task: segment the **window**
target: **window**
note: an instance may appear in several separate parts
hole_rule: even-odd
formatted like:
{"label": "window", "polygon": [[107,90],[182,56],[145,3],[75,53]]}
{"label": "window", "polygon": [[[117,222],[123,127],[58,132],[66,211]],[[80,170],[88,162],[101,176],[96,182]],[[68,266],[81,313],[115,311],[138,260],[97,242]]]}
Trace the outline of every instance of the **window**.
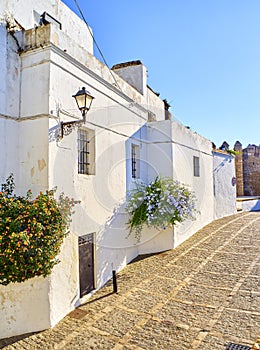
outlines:
{"label": "window", "polygon": [[78,132],[78,173],[81,174],[87,174],[91,175],[95,174],[95,143],[94,132],[93,130],[85,129],[79,129]]}
{"label": "window", "polygon": [[131,160],[132,174],[132,178],[140,178],[140,146],[133,144],[131,146]]}
{"label": "window", "polygon": [[194,176],[199,177],[200,175],[200,161],[199,157],[193,156],[193,164]]}

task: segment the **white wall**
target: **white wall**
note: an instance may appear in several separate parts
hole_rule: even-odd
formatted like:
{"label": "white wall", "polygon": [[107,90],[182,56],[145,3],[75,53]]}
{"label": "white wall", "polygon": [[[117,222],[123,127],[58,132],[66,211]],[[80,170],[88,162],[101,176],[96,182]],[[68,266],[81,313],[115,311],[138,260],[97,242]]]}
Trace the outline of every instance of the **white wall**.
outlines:
{"label": "white wall", "polygon": [[113,68],[113,71],[117,73],[122,79],[126,81],[146,98],[147,94],[147,72],[146,67],[142,64],[136,63],[138,64],[134,64],[124,65],[122,66],[117,68]]}
{"label": "white wall", "polygon": [[172,138],[171,121],[163,121],[159,122],[154,122],[148,123],[146,127],[147,129],[147,159],[148,183],[154,180],[156,176],[173,176],[172,159],[172,144],[171,142]]}
{"label": "white wall", "polygon": [[214,186],[215,208],[215,219],[219,218],[236,213],[236,187],[234,182],[232,182],[235,177],[235,158],[231,155],[229,155],[220,151],[215,151],[217,152],[213,152],[213,164]]}
{"label": "white wall", "polygon": [[[124,206],[129,179],[130,168],[127,166],[131,148],[131,136],[136,143],[143,134],[140,130],[148,117],[146,111],[134,106],[130,106],[129,99],[119,90],[114,91],[113,86],[108,84],[103,78],[111,79],[104,66],[97,62],[95,58],[88,56],[87,67],[76,65],[69,55],[63,53],[52,51],[49,79],[50,89],[49,110],[53,112],[53,118],[49,120],[49,130],[59,131],[59,121],[75,120],[81,116],[72,97],[80,87],[85,86],[95,97],[91,109],[87,115],[87,122],[85,126],[95,132],[96,156],[96,175],[86,175],[78,174],[77,167],[77,130],[60,140],[50,138],[49,147],[49,187],[58,186],[58,191],[63,191],[68,195],[82,202],[76,208],[71,226],[71,230],[75,238],[73,245],[68,244],[66,258],[56,269],[59,273],[54,271],[51,277],[51,299],[52,321],[56,322],[79,303],[78,254],[77,237],[90,233],[95,233],[96,239],[96,276],[97,288],[99,288],[111,277],[113,268],[118,271],[138,255],[138,248],[133,237],[126,238],[128,233],[126,227],[127,216],[124,210]],[[120,80],[125,92],[134,97],[138,93],[124,82]],[[88,67],[92,68],[99,77],[89,74]],[[63,304],[57,309],[58,300],[63,300]],[[85,55],[74,53],[79,60]],[[62,271],[71,270],[70,274],[62,275]],[[59,288],[61,284],[65,286],[64,290]],[[58,276],[63,276],[62,284]],[[142,158],[146,152],[142,149]],[[117,216],[113,211],[117,209]],[[69,293],[64,293],[68,289]]]}
{"label": "white wall", "polygon": [[30,53],[22,55],[22,62],[21,85],[21,93],[20,114],[21,118],[30,117],[34,117],[49,116],[49,79],[50,74],[49,57],[49,53],[46,51],[41,52],[39,51],[32,54]]}
{"label": "white wall", "polygon": [[147,70],[145,66],[141,63],[132,62],[128,62],[128,63],[116,65],[113,69],[113,73],[114,72],[133,87],[139,92],[140,92],[143,97],[142,102],[145,109],[153,116],[154,120],[160,121],[165,119],[164,103],[158,96],[147,84]]}
{"label": "white wall", "polygon": [[162,229],[146,228],[142,231],[142,235],[140,243],[138,245],[138,255],[145,254],[155,253],[164,251],[169,250],[174,248],[174,229],[173,227],[169,227],[165,229],[161,228]]}
{"label": "white wall", "polygon": [[17,119],[19,115],[20,88],[19,90],[20,82],[20,59],[16,52],[17,48],[17,44],[11,36],[6,34],[5,24],[0,22],[0,67],[1,71],[0,88],[0,168],[0,181],[2,182],[9,176],[11,172],[14,173],[16,181],[18,177],[17,153],[18,155],[18,135],[19,125],[11,119]]}
{"label": "white wall", "polygon": [[20,66],[21,64],[20,57],[17,53],[18,51],[19,45],[15,39],[6,31],[6,24],[3,18],[3,13],[1,10],[2,1],[0,7],[0,65],[1,69],[0,92],[0,117],[17,118],[19,117],[20,91]]}
{"label": "white wall", "polygon": [[24,195],[30,188],[35,196],[41,191],[44,191],[48,189],[48,177],[49,173],[48,164],[48,117],[40,118],[19,122],[18,165],[19,171],[19,175],[16,180],[17,188],[17,193]]}
{"label": "white wall", "polygon": [[164,103],[156,94],[155,92],[148,87],[147,88],[147,108],[155,115],[156,121],[161,121],[165,120],[165,108]]}
{"label": "white wall", "polygon": [[50,326],[53,326],[63,318],[65,314],[73,310],[78,304],[78,287],[79,289],[78,272],[79,267],[78,264],[78,237],[71,232],[66,238],[62,246],[60,256],[59,254],[60,263],[54,267],[52,273],[48,278],[50,282],[49,287],[49,294],[48,292],[50,319]]}
{"label": "white wall", "polygon": [[[184,126],[176,122],[165,120],[166,121],[152,122],[147,124],[147,160],[148,182],[153,181],[157,175],[164,176],[170,176],[188,186],[194,192],[197,199],[196,208],[198,212],[195,220],[188,220],[180,224],[177,223],[174,227],[174,237],[172,246],[176,247],[202,227],[214,219],[213,171],[212,143],[210,141],[188,129]],[[193,156],[199,157],[200,161],[200,177],[195,177],[193,171]],[[160,249],[160,244],[157,248]]]}
{"label": "white wall", "polygon": [[20,26],[27,30],[39,25],[39,15],[42,15],[45,11],[52,16],[62,24],[62,31],[68,35],[71,39],[75,41],[81,46],[85,48],[88,52],[93,53],[93,40],[84,22],[61,1],[59,0],[19,0],[1,0],[0,5],[0,20],[8,15],[9,17],[13,16]]}
{"label": "white wall", "polygon": [[[194,233],[214,219],[214,207],[213,184],[213,168],[212,145],[210,141],[199,135],[193,132],[184,126],[176,122],[172,122],[172,134],[173,142],[172,146],[173,152],[173,177],[177,180],[189,186],[192,191],[194,192],[197,199],[196,206],[197,212],[195,220],[191,221],[188,220],[180,224],[176,224],[174,232],[175,232],[175,246],[177,246]],[[200,162],[200,176],[198,177],[194,176],[193,167],[193,156],[198,157]]]}
{"label": "white wall", "polygon": [[0,113],[2,114],[6,114],[6,90],[7,70],[7,37],[5,25],[4,23],[0,23],[0,64],[2,75],[2,79],[0,79]]}
{"label": "white wall", "polygon": [[39,331],[51,327],[50,318],[50,305],[48,296],[50,283],[48,278],[37,277],[21,283],[12,283],[6,286],[0,285],[0,318],[1,322],[0,329],[0,339],[13,336],[14,335],[27,333],[33,331]]}
{"label": "white wall", "polygon": [[18,123],[10,119],[0,118],[0,183],[3,183],[12,172],[14,175],[16,184],[19,177],[19,168],[17,163],[18,159],[17,154],[18,156],[18,145],[17,141],[19,133],[19,127]]}

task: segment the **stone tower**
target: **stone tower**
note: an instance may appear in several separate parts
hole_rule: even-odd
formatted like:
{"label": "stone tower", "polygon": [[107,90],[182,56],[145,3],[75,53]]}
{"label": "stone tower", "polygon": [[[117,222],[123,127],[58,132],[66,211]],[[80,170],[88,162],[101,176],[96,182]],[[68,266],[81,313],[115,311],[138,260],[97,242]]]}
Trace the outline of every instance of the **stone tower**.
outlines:
{"label": "stone tower", "polygon": [[260,196],[260,147],[254,144],[250,144],[244,149],[243,150],[243,165],[244,187],[244,195],[249,196]]}
{"label": "stone tower", "polygon": [[238,141],[237,140],[234,146],[234,151],[239,152],[239,153],[235,155],[235,160],[236,178],[236,184],[237,196],[243,196],[244,194],[244,185],[243,166],[243,155],[242,144]]}

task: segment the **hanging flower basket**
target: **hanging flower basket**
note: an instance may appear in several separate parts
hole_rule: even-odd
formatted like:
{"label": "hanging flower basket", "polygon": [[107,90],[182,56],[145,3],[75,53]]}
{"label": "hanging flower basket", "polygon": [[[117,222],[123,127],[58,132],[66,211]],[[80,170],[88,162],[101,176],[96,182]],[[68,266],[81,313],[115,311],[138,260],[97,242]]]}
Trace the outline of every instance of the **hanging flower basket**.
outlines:
{"label": "hanging flower basket", "polygon": [[133,233],[138,242],[140,241],[142,231],[145,225],[159,229],[165,228],[178,222],[182,222],[186,219],[193,219],[196,212],[195,205],[196,200],[193,192],[188,189],[185,185],[168,177],[162,178],[156,176],[156,179],[148,185],[141,182],[136,182],[136,188],[129,193],[129,198],[126,210],[130,216],[128,223],[130,234]]}

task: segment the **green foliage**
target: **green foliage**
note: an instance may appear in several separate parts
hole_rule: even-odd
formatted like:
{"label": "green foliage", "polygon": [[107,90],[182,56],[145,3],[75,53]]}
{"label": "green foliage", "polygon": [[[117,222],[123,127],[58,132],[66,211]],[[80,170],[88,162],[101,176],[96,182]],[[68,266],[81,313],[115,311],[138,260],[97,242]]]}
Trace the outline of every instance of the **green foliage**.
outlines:
{"label": "green foliage", "polygon": [[7,197],[12,195],[13,192],[15,187],[14,180],[14,176],[12,172],[9,177],[6,179],[6,183],[4,183],[1,185],[1,189]]}
{"label": "green foliage", "polygon": [[141,182],[136,184],[136,188],[130,192],[129,200],[126,209],[130,216],[128,223],[130,229],[130,233],[134,232],[136,239],[140,242],[141,232],[144,226],[153,227],[160,229],[173,225],[177,222],[181,222],[188,218],[193,218],[193,214],[196,212],[195,205],[195,198],[194,193],[178,181],[175,181],[171,178],[162,178],[158,177],[148,185]]}
{"label": "green foliage", "polygon": [[241,151],[236,151],[229,149],[225,151],[227,151],[227,153],[228,153],[235,156],[236,155],[242,154],[241,153]]}
{"label": "green foliage", "polygon": [[72,208],[76,202],[62,194],[57,201],[54,197],[55,190],[48,191],[41,193],[33,200],[30,189],[25,197],[13,195],[14,185],[14,179],[12,173],[2,186],[2,192],[0,192],[0,284],[7,285],[11,282],[22,282],[36,276],[46,276],[50,274],[52,269],[59,261],[57,258],[63,240],[66,235],[72,213]]}

